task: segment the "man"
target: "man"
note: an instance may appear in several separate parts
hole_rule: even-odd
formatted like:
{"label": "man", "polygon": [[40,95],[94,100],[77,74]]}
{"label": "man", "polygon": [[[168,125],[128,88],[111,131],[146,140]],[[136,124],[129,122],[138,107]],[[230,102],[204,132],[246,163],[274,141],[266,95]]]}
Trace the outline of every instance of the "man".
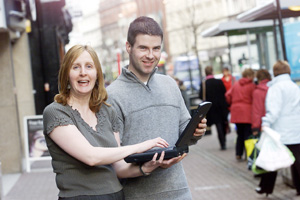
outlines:
{"label": "man", "polygon": [[[185,105],[180,91],[174,79],[168,76],[155,73],[157,69],[156,67],[159,61],[161,54],[163,35],[162,31],[158,24],[152,19],[148,17],[139,17],[130,24],[126,45],[126,49],[129,55],[129,65],[122,69],[122,73],[107,89],[110,103],[115,107],[122,122],[122,127],[120,131],[122,145],[130,145],[147,139],[159,136],[166,140],[170,145],[174,145],[190,119],[189,113]],[[124,193],[126,199],[162,199],[166,200],[171,199],[192,199],[183,168],[180,162],[184,156],[163,161],[159,168],[146,177],[127,179],[124,185]],[[194,136],[199,138],[204,134],[206,125],[206,118],[198,126],[199,128],[195,130]]]}
{"label": "man", "polygon": [[225,97],[226,90],[222,80],[216,79],[214,78],[213,73],[213,67],[208,65],[205,69],[206,76],[206,80],[201,83],[201,85],[199,95],[200,99],[203,99],[204,91],[205,93],[205,100],[212,102],[212,106],[208,113],[207,114],[207,125],[210,126],[214,124],[216,125],[217,132],[220,145],[220,150],[226,150],[226,127],[228,124],[227,116],[229,112],[227,103]]}

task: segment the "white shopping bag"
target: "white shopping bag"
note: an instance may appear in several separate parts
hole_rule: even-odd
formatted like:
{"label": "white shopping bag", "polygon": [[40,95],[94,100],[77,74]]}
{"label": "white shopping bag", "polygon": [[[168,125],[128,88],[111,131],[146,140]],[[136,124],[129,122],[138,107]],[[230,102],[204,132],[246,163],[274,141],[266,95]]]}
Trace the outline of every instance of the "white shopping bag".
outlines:
{"label": "white shopping bag", "polygon": [[263,127],[263,131],[260,139],[256,146],[260,151],[259,155],[256,160],[256,165],[268,171],[275,171],[279,169],[288,167],[292,165],[294,163],[295,159],[292,153],[285,145],[280,142],[280,134],[268,127]]}

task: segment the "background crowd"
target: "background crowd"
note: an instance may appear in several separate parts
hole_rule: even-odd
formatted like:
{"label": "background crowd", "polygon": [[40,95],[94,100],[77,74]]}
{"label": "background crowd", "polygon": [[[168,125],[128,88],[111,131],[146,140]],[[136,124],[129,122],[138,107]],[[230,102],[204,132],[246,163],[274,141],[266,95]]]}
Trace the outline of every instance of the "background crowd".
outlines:
{"label": "background crowd", "polygon": [[[294,83],[290,76],[291,71],[288,62],[279,60],[274,64],[272,72],[273,76],[273,81],[271,75],[268,70],[264,69],[254,70],[247,68],[242,71],[242,78],[236,81],[227,68],[223,68],[223,76],[221,80],[214,77],[213,69],[210,65],[205,68],[206,79],[202,81],[199,95],[200,99],[213,102],[213,106],[207,115],[207,126],[215,125],[217,132],[221,150],[226,150],[226,127],[229,122],[233,123],[237,134],[235,156],[238,163],[247,159],[245,144],[246,140],[254,137],[259,139],[264,126],[269,127],[276,131],[280,134],[280,140],[282,144],[286,145],[293,154],[295,158],[295,162],[291,167],[292,179],[297,192],[296,196],[300,195],[300,128],[299,124],[300,114],[300,87]],[[269,171],[258,176],[262,178],[258,186],[255,191],[260,194],[272,194],[277,176],[277,171]]]}

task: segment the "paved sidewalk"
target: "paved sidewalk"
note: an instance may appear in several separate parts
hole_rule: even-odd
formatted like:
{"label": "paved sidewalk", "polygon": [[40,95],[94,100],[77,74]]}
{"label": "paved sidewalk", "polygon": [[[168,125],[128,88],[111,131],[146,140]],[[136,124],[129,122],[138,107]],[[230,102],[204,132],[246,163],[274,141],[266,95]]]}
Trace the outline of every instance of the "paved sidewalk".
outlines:
{"label": "paved sidewalk", "polygon": [[235,156],[235,144],[236,134],[234,131],[227,135],[227,150],[221,152],[215,128],[213,125],[212,130],[212,135],[204,136],[196,145],[191,147],[189,154],[183,161],[189,184],[194,200],[242,200],[240,199],[247,200],[265,199],[276,200],[300,200],[300,197],[295,197],[296,191],[282,182],[283,181],[280,171],[278,174],[273,194],[269,195],[267,199],[265,195],[259,195],[254,190],[258,185],[260,178],[254,178],[252,171],[248,170],[246,161],[240,162],[236,161]]}
{"label": "paved sidewalk", "polygon": [[[274,200],[300,200],[300,197],[296,198],[295,195],[296,191],[285,185],[280,174],[278,175],[275,188],[274,193],[267,198],[263,195],[257,195],[253,188],[257,187],[259,180],[253,176],[252,172],[247,169],[246,162],[236,162],[235,157],[234,142],[236,135],[235,131],[227,135],[227,151],[220,151],[218,141],[214,127],[212,128],[213,134],[204,137],[195,145],[190,148],[190,153],[183,161],[189,184],[194,200],[254,200],[261,200],[265,199]],[[4,175],[4,188],[10,188],[7,184],[13,184],[10,190],[5,193],[3,200],[53,200],[57,199],[58,190],[55,184],[55,176],[50,168],[50,162],[46,162],[43,169],[33,169],[31,173],[26,173],[14,175]]]}

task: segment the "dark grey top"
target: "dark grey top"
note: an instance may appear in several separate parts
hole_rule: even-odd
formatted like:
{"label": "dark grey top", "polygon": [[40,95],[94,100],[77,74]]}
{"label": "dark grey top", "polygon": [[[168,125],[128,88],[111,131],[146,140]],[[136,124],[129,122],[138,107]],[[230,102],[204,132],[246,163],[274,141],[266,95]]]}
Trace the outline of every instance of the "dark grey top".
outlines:
{"label": "dark grey top", "polygon": [[103,104],[100,110],[96,115],[98,120],[95,131],[83,120],[80,114],[76,109],[74,110],[68,105],[64,106],[55,102],[46,107],[43,114],[44,132],[47,144],[52,160],[53,169],[56,174],[56,183],[59,190],[59,197],[71,197],[81,195],[99,195],[112,193],[120,191],[122,188],[114,170],[111,165],[104,165],[91,167],[85,164],[71,156],[59,147],[49,136],[55,127],[69,125],[75,125],[82,134],[89,142],[92,145],[98,147],[116,147],[118,146],[113,133],[119,131],[120,124],[116,115],[115,110],[111,107],[104,105]]}

